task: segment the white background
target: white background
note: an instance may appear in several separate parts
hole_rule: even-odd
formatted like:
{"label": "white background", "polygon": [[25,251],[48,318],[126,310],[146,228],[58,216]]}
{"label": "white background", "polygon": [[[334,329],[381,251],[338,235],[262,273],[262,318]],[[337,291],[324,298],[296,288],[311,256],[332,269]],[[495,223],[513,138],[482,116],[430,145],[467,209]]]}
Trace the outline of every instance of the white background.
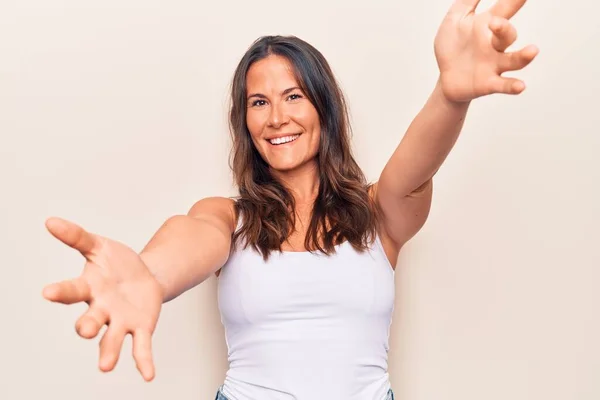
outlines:
{"label": "white background", "polygon": [[[167,217],[184,212],[201,197],[234,194],[228,167],[229,139],[226,123],[229,84],[236,64],[253,40],[264,34],[295,34],[322,50],[340,80],[351,107],[356,157],[371,181],[375,179],[435,84],[437,69],[433,52],[433,36],[451,1],[319,1],[285,2],[108,0],[98,1],[3,0],[0,4],[0,234],[2,258],[0,285],[0,399],[212,399],[226,369],[226,349],[216,303],[214,277],[164,307],[154,342],[157,377],[153,383],[144,383],[135,368],[128,339],[116,371],[106,375],[97,370],[98,342],[78,338],[73,326],[85,305],[61,306],[43,301],[40,290],[47,283],[76,276],[83,265],[81,256],[52,238],[43,227],[46,218],[54,215],[73,220],[91,231],[123,241],[139,251]],[[600,396],[599,238],[600,208],[600,99],[600,6],[590,0],[530,0],[514,20],[520,35],[514,49],[534,42],[542,52],[528,69],[511,75],[523,78],[529,88],[518,97],[496,95],[475,101],[460,139],[435,179],[433,210],[425,227],[402,251],[396,273],[397,299],[391,336],[390,373],[397,398],[405,400],[597,400]]]}

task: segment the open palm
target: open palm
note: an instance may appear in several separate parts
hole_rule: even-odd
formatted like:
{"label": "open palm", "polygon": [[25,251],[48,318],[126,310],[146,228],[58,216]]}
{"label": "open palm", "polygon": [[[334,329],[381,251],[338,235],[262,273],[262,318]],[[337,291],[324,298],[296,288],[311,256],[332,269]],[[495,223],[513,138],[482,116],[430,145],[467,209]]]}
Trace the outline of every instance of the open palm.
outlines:
{"label": "open palm", "polygon": [[525,88],[524,82],[519,79],[501,76],[504,72],[522,69],[532,62],[538,53],[538,47],[531,45],[515,52],[505,52],[517,39],[517,31],[509,21],[525,4],[526,0],[499,0],[489,9],[480,13],[475,13],[480,0],[455,0],[443,21],[437,33],[434,44],[435,53],[438,64],[442,89],[447,98],[454,101],[469,101],[478,97],[495,93],[520,94]]}
{"label": "open palm", "polygon": [[130,333],[133,337],[133,354],[137,367],[144,379],[148,381],[154,378],[155,371],[151,348],[151,338],[157,323],[163,300],[161,287],[136,252],[123,244],[88,232],[76,224],[57,218],[49,218],[46,223],[46,227],[53,236],[82,254],[86,259],[82,274],[78,277],[46,286],[43,291],[44,297],[51,301],[66,304],[85,302],[90,306],[76,323],[76,330],[82,338],[95,338],[104,325],[109,325],[100,342],[100,353],[99,368],[104,371],[110,371],[115,367],[126,335]]}

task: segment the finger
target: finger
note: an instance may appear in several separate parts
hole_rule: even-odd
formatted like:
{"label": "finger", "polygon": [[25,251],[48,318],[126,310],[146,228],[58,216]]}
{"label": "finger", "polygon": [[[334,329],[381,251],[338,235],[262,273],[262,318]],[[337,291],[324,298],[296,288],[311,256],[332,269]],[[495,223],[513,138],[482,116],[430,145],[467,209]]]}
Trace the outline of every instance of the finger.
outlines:
{"label": "finger", "polygon": [[65,304],[72,304],[80,302],[89,301],[91,297],[90,288],[87,282],[83,278],[79,277],[77,278],[60,282],[49,285],[44,288],[42,293],[45,298],[50,301]]}
{"label": "finger", "polygon": [[493,17],[488,25],[493,33],[492,38],[492,45],[494,49],[500,52],[504,52],[507,48],[515,42],[517,38],[517,31],[515,27],[506,19],[499,17]]}
{"label": "finger", "polygon": [[477,7],[480,2],[480,0],[455,0],[451,8],[451,11],[467,14],[475,11]]}
{"label": "finger", "polygon": [[88,254],[93,253],[98,246],[98,241],[96,236],[86,231],[81,227],[69,221],[56,217],[52,217],[47,220],[45,224],[47,229],[53,236],[67,245],[81,252],[85,256]]}
{"label": "finger", "polygon": [[519,79],[506,77],[497,76],[489,80],[488,89],[488,93],[499,93],[512,95],[516,95],[522,93],[525,89],[525,83]]}
{"label": "finger", "polygon": [[523,6],[527,0],[497,0],[495,4],[490,8],[491,15],[502,17],[508,19],[512,18]]}
{"label": "finger", "polygon": [[84,338],[90,339],[96,337],[103,326],[109,322],[109,318],[107,314],[102,310],[98,307],[92,305],[78,320],[76,323],[76,330],[79,335]]}
{"label": "finger", "polygon": [[531,63],[539,53],[539,50],[536,46],[532,45],[521,50],[513,52],[506,53],[501,56],[499,68],[500,68],[500,72],[513,71],[522,69]]}
{"label": "finger", "polygon": [[112,371],[116,365],[120,355],[124,339],[127,333],[126,330],[121,328],[116,325],[110,325],[99,342],[100,353],[99,360],[99,368],[104,372]]}
{"label": "finger", "polygon": [[145,380],[150,381],[155,377],[155,370],[152,356],[151,339],[151,333],[145,330],[136,330],[133,335],[133,355],[138,369]]}

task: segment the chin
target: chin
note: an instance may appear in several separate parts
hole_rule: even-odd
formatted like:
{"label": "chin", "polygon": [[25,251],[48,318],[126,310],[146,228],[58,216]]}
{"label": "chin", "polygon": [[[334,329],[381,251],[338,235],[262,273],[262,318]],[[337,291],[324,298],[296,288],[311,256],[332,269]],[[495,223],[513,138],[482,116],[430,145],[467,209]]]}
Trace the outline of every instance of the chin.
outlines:
{"label": "chin", "polygon": [[296,170],[302,167],[302,164],[294,163],[276,163],[274,164],[270,164],[270,169],[279,172],[287,172]]}
{"label": "chin", "polygon": [[274,171],[286,173],[287,172],[298,171],[306,169],[311,169],[315,167],[317,162],[316,157],[308,161],[296,162],[278,162],[269,164],[270,168]]}

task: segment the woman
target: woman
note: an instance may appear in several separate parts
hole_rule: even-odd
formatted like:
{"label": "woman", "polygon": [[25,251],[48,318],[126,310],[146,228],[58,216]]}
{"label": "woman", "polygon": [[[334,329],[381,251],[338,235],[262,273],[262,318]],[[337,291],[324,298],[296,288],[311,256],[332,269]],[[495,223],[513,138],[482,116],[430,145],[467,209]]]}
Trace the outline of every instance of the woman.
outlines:
{"label": "woman", "polygon": [[404,136],[376,183],[367,184],[350,151],[347,116],[343,96],[325,59],[314,47],[295,37],[264,37],[256,41],[240,61],[233,80],[230,120],[233,137],[233,172],[241,195],[236,201],[226,198],[205,198],[193,205],[187,215],[173,216],[158,230],[140,254],[119,242],[87,232],[73,223],[53,217],[45,223],[52,235],[83,254],[87,261],[80,277],[45,287],[43,294],[48,300],[69,304],[84,301],[90,306],[75,326],[81,337],[93,339],[104,325],[109,325],[100,342],[100,370],[109,371],[115,367],[125,334],[132,334],[135,363],[146,381],[155,377],[150,342],[163,304],[215,274],[219,275],[219,306],[227,337],[230,366],[223,386],[217,391],[217,399],[242,400],[271,399],[393,399],[387,371],[388,336],[394,299],[393,270],[400,249],[424,225],[431,203],[433,177],[457,139],[471,100],[491,93],[521,94],[524,82],[500,76],[504,72],[524,68],[538,53],[533,45],[516,52],[504,52],[516,40],[516,31],[508,20],[521,8],[525,0],[500,0],[487,11],[476,15],[477,0],[457,0],[451,7],[437,34],[434,48],[441,74],[433,93]]}

